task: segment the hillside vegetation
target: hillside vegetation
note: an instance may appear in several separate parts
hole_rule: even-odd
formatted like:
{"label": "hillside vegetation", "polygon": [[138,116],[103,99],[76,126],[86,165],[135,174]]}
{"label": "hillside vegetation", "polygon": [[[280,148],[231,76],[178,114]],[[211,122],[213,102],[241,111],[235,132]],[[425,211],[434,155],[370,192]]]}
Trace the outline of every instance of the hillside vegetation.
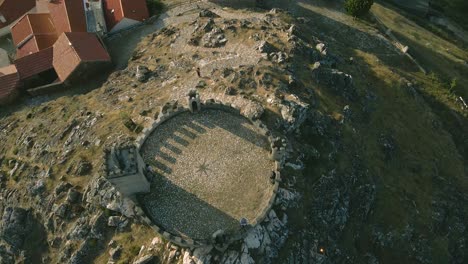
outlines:
{"label": "hillside vegetation", "polygon": [[[27,226],[31,232],[23,235],[18,247],[26,252],[20,257],[20,250],[9,252],[10,243],[0,236],[0,256],[17,260],[24,258],[31,263],[40,258],[43,263],[61,263],[72,258],[91,263],[108,263],[110,250],[121,245],[120,263],[129,263],[149,253],[164,263],[184,263],[184,253],[191,257],[196,253],[164,242],[145,225],[129,218],[124,228],[108,227],[108,217],[124,215],[119,210],[113,211],[104,203],[106,194],[92,195],[95,184],[103,176],[101,170],[103,149],[119,142],[132,142],[138,135],[138,129],[150,125],[166,101],[177,100],[184,104],[187,91],[196,87],[202,97],[243,98],[262,104],[266,111],[261,119],[271,130],[287,139],[291,148],[280,186],[301,197],[287,205],[277,204],[274,209],[287,228],[287,237],[276,238],[279,242],[261,254],[252,250],[249,256],[260,263],[467,263],[468,259],[468,111],[458,98],[468,101],[468,50],[420,25],[393,6],[375,3],[370,14],[362,19],[356,19],[346,14],[341,1],[278,1],[266,1],[266,10],[213,9],[216,18],[199,17],[200,9],[177,10],[158,21],[162,28],[138,38],[143,33],[155,26],[146,26],[138,32],[130,32],[118,41],[139,39],[138,44],[128,58],[116,48],[111,49],[113,57],[128,63],[101,80],[86,81],[78,87],[49,96],[27,98],[0,110],[0,214],[6,215],[9,207],[28,209]],[[386,36],[378,20],[404,45],[408,45],[408,53],[425,69],[426,74]],[[222,262],[230,254],[243,251],[242,240],[224,253],[212,252],[214,263]],[[451,8],[465,7],[464,1],[448,2]],[[202,79],[195,76],[194,67],[201,67]],[[145,69],[145,78],[137,77],[137,69]],[[301,123],[296,116],[298,112],[307,113]],[[216,42],[221,33],[228,41]],[[73,199],[75,191],[81,199]]]}

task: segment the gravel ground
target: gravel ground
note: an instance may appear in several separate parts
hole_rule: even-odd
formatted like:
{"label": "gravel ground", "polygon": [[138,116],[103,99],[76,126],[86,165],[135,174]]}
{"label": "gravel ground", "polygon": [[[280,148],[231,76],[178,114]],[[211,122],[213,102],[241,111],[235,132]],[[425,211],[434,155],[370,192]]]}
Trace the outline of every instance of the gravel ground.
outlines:
{"label": "gravel ground", "polygon": [[216,110],[206,110],[198,114],[185,113],[169,120],[156,129],[142,147],[142,155],[146,163],[150,164],[154,170],[151,193],[143,197],[144,206],[155,222],[170,231],[180,235],[198,239],[209,238],[211,234],[220,229],[230,230],[238,228],[239,219],[244,217],[252,222],[266,205],[272,194],[273,188],[269,181],[269,176],[274,166],[273,162],[269,160],[269,144],[266,138],[257,133],[254,126],[242,116]]}

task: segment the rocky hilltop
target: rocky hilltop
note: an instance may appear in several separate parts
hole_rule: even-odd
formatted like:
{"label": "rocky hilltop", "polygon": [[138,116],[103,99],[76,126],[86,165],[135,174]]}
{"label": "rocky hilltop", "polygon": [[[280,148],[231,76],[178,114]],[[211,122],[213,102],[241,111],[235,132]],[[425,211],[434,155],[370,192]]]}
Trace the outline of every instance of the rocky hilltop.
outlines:
{"label": "rocky hilltop", "polygon": [[[316,21],[313,15],[291,13],[280,9],[247,11],[215,7],[210,9],[190,9],[170,18],[178,21],[149,34],[139,42],[125,68],[111,73],[99,87],[88,92],[23,100],[19,105],[3,108],[0,119],[0,263],[342,263],[463,263],[467,261],[468,177],[468,112],[459,105],[438,103],[425,87],[432,84],[419,74],[419,69],[376,29],[357,30],[346,26],[330,31],[330,21]],[[141,131],[155,120],[168,102],[185,102],[186,93],[195,88],[202,98],[214,98],[237,105],[266,124],[270,130],[282,136],[288,145],[278,196],[267,218],[244,238],[221,251],[208,247],[193,249],[182,248],[161,238],[146,224],[138,220],[133,201],[123,196],[103,177],[103,150],[116,144],[133,143]]]}

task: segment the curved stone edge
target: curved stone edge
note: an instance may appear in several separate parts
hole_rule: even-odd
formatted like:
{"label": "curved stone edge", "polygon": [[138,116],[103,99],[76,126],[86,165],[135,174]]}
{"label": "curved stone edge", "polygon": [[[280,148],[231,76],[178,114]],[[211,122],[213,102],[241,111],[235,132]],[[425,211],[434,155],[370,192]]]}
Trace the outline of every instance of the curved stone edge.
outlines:
{"label": "curved stone edge", "polygon": [[169,109],[164,113],[160,112],[157,119],[152,123],[150,127],[148,127],[144,128],[141,135],[136,138],[135,145],[136,147],[138,152],[140,152],[141,148],[144,144],[147,138],[151,135],[154,130],[166,121],[182,113],[190,111],[189,110],[189,109],[182,107],[177,107],[177,109]]}
{"label": "curved stone edge", "polygon": [[[272,171],[275,175],[273,192],[268,204],[258,216],[250,223],[249,228],[242,230],[230,235],[229,239],[226,244],[231,244],[246,237],[249,231],[265,220],[275,203],[281,179],[281,174],[280,172],[283,167],[285,158],[285,145],[279,148],[274,147],[274,139],[268,127],[261,121],[257,119],[253,120],[242,113],[242,109],[235,104],[227,103],[214,99],[207,99],[201,103],[201,110],[205,109],[220,110],[235,114],[242,116],[251,122],[257,129],[259,133],[268,138],[271,148],[271,158],[275,161],[275,165]],[[193,248],[205,246],[214,244],[211,240],[207,240],[184,238],[173,234],[166,231],[157,225],[148,217],[140,206],[136,206],[137,215],[139,216],[141,221],[149,226],[164,239],[182,247]],[[180,106],[175,109],[169,109],[164,113],[161,111],[157,119],[150,126],[143,129],[142,133],[136,140],[135,145],[139,153],[147,138],[151,135],[156,128],[166,121],[182,113],[191,111],[190,109]]]}

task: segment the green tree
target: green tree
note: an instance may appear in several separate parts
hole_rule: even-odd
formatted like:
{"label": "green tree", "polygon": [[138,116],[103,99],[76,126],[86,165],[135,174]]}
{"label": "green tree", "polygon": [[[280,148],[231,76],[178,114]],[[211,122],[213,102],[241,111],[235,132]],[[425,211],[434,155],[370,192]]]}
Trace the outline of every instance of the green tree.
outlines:
{"label": "green tree", "polygon": [[348,14],[355,17],[359,17],[367,13],[370,9],[374,2],[373,0],[346,0],[344,4],[345,9]]}

